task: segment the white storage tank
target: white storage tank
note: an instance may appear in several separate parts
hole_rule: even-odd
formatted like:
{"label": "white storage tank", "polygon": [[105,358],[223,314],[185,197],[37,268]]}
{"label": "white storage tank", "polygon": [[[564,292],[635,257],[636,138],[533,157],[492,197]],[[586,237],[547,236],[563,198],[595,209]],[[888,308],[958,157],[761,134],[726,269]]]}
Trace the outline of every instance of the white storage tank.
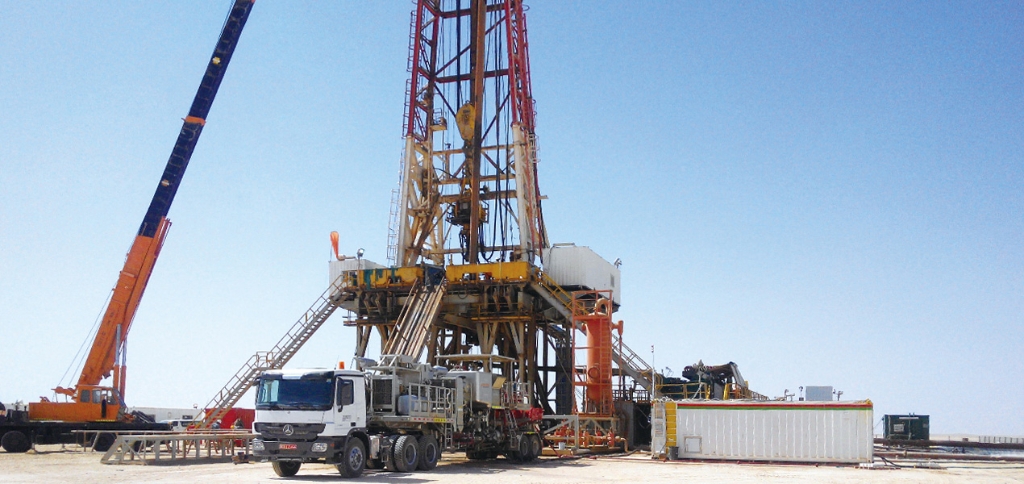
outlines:
{"label": "white storage tank", "polygon": [[[153,417],[155,421],[178,420],[193,420],[198,417],[201,417],[202,411],[196,408],[175,408],[153,407],[129,407],[127,411],[129,413],[136,411]],[[13,406],[8,406],[7,409],[13,409]]]}
{"label": "white storage tank", "polygon": [[668,455],[670,447],[675,447],[680,459],[831,463],[870,463],[873,458],[873,406],[870,400],[845,402],[791,402],[738,400],[732,401],[663,400],[654,403],[652,419],[652,452],[656,455]]}
{"label": "white storage tank", "polygon": [[618,268],[601,257],[588,247],[571,244],[557,244],[543,251],[544,271],[549,277],[561,286],[571,289],[578,288],[586,288],[592,290],[612,290],[612,300],[619,305],[621,301],[621,288],[620,273]]}

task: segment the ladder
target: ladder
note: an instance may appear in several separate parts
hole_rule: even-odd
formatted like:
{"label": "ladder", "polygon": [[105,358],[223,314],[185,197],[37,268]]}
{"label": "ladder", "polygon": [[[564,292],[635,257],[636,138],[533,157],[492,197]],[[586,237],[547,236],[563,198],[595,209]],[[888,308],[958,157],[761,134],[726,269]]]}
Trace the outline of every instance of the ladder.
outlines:
{"label": "ladder", "polygon": [[500,402],[502,406],[503,421],[509,444],[509,449],[514,455],[519,455],[520,443],[521,436],[514,417],[511,412],[515,406],[515,396],[514,398],[515,386],[512,382],[507,382],[500,392]]}
{"label": "ladder", "polygon": [[205,416],[197,428],[209,428],[224,416],[255,383],[255,379],[265,370],[281,369],[337,309],[343,295],[340,291],[343,275],[331,284],[328,288],[292,326],[270,351],[259,351],[249,358],[228,382],[205,406]]}
{"label": "ladder", "polygon": [[[397,263],[398,235],[400,224],[399,218],[401,210],[400,190],[396,188],[391,191],[390,211],[389,216],[387,250],[387,260],[390,267],[395,267]],[[403,175],[400,171],[399,175],[400,181]]]}
{"label": "ladder", "polygon": [[444,392],[444,401],[446,423],[443,427],[442,437],[443,441],[444,449],[449,449],[453,447],[453,440],[454,428],[456,424],[455,417],[455,408],[454,391]]}
{"label": "ladder", "polygon": [[382,350],[382,355],[392,356],[397,355],[408,356],[418,361],[425,347],[430,325],[436,320],[440,313],[443,299],[446,294],[447,286],[447,278],[442,277],[438,282],[431,284],[427,281],[417,279],[399,316],[391,336],[385,344]]}

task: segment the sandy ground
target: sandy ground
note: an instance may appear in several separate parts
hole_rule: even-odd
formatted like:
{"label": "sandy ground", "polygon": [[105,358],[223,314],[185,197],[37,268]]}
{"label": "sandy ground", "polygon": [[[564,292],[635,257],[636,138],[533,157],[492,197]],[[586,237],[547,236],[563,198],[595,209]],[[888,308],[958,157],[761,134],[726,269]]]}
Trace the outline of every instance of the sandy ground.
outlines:
{"label": "sandy ground", "polygon": [[[940,462],[941,469],[867,469],[852,467],[789,465],[721,464],[652,461],[646,455],[636,454],[631,456],[566,459],[543,458],[533,464],[515,465],[502,459],[486,462],[468,461],[460,456],[446,456],[438,468],[430,472],[394,473],[367,471],[358,482],[426,483],[430,482],[508,484],[554,483],[558,484],[692,482],[840,482],[901,483],[1024,482],[1024,464],[968,464],[957,462]],[[38,450],[23,454],[0,453],[0,482],[98,482],[111,483],[134,482],[186,483],[207,482],[239,483],[272,482],[344,482],[333,466],[306,464],[294,478],[277,478],[269,464],[202,463],[146,465],[106,465],[99,463],[101,454],[76,450],[61,450],[60,446],[39,446]]]}

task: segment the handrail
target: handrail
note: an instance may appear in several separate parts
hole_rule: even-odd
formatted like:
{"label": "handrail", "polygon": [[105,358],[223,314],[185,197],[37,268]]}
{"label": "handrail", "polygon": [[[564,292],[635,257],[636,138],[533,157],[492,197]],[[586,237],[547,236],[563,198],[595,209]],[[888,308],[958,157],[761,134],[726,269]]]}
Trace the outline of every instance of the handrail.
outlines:
{"label": "handrail", "polygon": [[571,294],[564,290],[561,286],[542,271],[535,269],[534,274],[538,283],[547,290],[567,308],[572,315],[573,313],[572,301],[573,299]]}
{"label": "handrail", "polygon": [[425,347],[429,326],[437,317],[441,308],[441,302],[447,290],[447,279],[443,279],[437,284],[429,285],[424,281],[417,278],[414,282],[408,298],[395,324],[394,328],[381,354],[410,356],[418,360]]}
{"label": "handrail", "polygon": [[338,290],[341,286],[342,275],[327,288],[310,307],[290,328],[270,351],[257,352],[247,360],[228,382],[204,407],[206,414],[197,427],[201,428],[209,428],[230,410],[253,384],[259,373],[266,370],[282,368],[336,310],[341,294]]}

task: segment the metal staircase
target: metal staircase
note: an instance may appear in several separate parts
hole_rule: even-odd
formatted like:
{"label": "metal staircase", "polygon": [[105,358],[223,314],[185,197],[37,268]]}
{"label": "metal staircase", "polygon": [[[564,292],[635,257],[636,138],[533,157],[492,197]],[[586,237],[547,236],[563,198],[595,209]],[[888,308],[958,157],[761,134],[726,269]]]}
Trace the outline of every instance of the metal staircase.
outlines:
{"label": "metal staircase", "polygon": [[[613,360],[621,370],[650,392],[652,367],[647,363],[625,344],[620,342],[620,338],[613,333],[612,337],[613,349]],[[532,286],[535,291],[569,321],[574,320],[572,295],[563,289],[547,275],[538,270],[534,274],[534,282]],[[576,329],[581,329],[578,325]]]}
{"label": "metal staircase", "polygon": [[433,284],[417,279],[401,312],[389,339],[382,350],[382,354],[388,357],[398,355],[411,357],[418,361],[425,348],[430,326],[440,314],[442,300],[446,294],[447,286],[447,278],[442,278]]}
{"label": "metal staircase", "polygon": [[209,428],[229,411],[255,382],[256,377],[265,370],[281,369],[337,309],[342,297],[340,290],[342,280],[340,276],[329,287],[292,326],[270,351],[259,351],[249,358],[228,382],[204,407],[207,411],[198,428]]}
{"label": "metal staircase", "polygon": [[625,373],[644,388],[650,392],[651,390],[651,380],[652,368],[630,348],[624,343],[620,339],[615,333],[612,334],[613,358],[619,369]]}
{"label": "metal staircase", "polygon": [[571,294],[564,289],[552,279],[540,270],[535,270],[533,287],[536,292],[569,321],[573,321],[573,299]]}

